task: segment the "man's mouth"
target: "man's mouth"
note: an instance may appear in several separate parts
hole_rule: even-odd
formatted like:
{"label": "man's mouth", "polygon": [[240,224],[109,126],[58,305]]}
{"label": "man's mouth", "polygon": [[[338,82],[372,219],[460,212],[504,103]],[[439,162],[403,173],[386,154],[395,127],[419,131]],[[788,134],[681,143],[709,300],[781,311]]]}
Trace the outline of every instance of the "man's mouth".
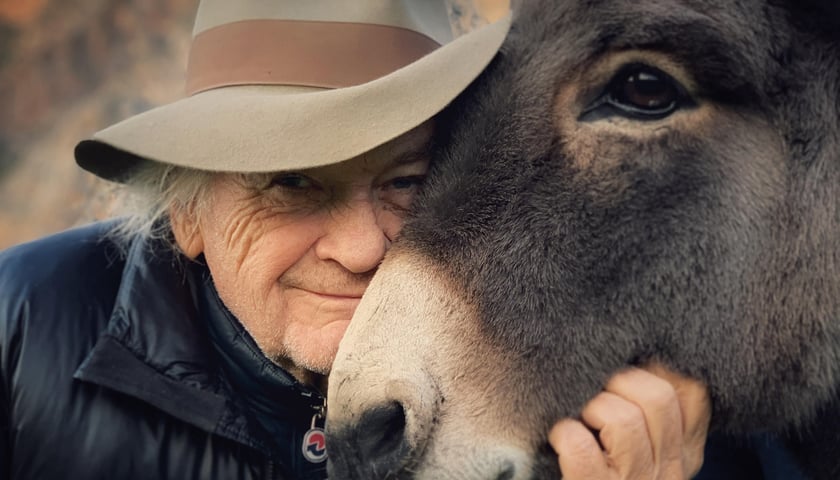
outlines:
{"label": "man's mouth", "polygon": [[363,292],[347,291],[316,290],[298,287],[302,291],[327,299],[342,300],[360,300]]}

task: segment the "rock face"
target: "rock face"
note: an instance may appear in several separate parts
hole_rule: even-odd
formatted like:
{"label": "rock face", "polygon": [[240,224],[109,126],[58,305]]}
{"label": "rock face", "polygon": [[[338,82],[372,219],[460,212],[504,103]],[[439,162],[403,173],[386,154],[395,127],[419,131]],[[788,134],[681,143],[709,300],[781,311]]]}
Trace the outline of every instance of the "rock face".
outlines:
{"label": "rock face", "polygon": [[[184,69],[197,0],[0,0],[0,106],[0,200],[0,249],[78,224],[106,216],[108,212],[109,186],[77,168],[72,156],[74,143],[95,131],[129,116],[178,98],[182,95]],[[457,31],[467,31],[488,18],[497,18],[507,9],[507,0],[452,0],[453,27]]]}

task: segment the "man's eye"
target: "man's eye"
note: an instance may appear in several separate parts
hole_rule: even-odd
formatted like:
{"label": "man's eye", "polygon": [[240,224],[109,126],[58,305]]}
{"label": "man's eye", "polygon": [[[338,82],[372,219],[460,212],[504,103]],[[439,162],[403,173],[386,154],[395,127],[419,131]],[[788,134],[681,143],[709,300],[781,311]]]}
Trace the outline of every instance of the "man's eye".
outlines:
{"label": "man's eye", "polygon": [[641,64],[630,64],[621,69],[609,83],[604,93],[583,112],[580,120],[594,120],[613,115],[618,115],[637,120],[657,120],[667,117],[681,108],[695,106],[693,102],[682,85],[671,76],[652,66]]}
{"label": "man's eye", "polygon": [[312,180],[305,175],[292,173],[288,174],[280,174],[271,179],[271,187],[278,187],[295,190],[312,188],[316,185]]}
{"label": "man's eye", "polygon": [[408,189],[420,186],[425,179],[425,175],[417,175],[411,176],[398,177],[390,181],[390,186],[395,189]]}
{"label": "man's eye", "polygon": [[388,181],[383,185],[380,198],[384,201],[388,208],[396,212],[404,212],[408,210],[418,192],[426,177],[425,175],[410,175],[404,176],[396,177]]}

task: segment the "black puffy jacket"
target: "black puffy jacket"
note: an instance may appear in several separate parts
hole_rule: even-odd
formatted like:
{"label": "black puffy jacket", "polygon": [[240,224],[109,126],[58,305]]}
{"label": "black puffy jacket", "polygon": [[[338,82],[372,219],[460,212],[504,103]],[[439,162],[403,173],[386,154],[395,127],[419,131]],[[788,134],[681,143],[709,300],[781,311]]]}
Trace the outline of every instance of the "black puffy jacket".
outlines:
{"label": "black puffy jacket", "polygon": [[109,224],[94,224],[0,252],[0,479],[227,479],[324,478],[324,463],[311,463],[305,459],[305,450],[323,456],[322,441],[303,447],[302,440],[323,400],[319,394],[301,385],[259,353],[252,339],[220,303],[203,267],[178,257],[159,243],[136,241],[124,259],[111,241],[102,237]]}
{"label": "black puffy jacket", "polygon": [[[110,226],[99,223],[0,252],[0,480],[71,479],[224,479],[325,478],[324,463],[308,463],[305,453],[322,453],[322,443],[302,444],[323,399],[317,392],[306,389],[261,354],[253,341],[217,298],[205,267],[176,257],[162,244],[135,242],[125,259],[103,234]],[[710,437],[704,468],[698,479],[805,479],[772,438],[757,437],[751,440]]]}

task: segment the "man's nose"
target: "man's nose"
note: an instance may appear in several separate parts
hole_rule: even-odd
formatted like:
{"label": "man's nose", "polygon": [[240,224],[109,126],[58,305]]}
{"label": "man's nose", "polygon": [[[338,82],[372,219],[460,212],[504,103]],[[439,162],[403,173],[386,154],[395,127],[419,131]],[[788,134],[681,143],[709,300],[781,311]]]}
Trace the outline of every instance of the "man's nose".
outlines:
{"label": "man's nose", "polygon": [[332,211],[327,222],[326,234],[319,240],[316,246],[316,254],[320,259],[336,261],[349,271],[356,273],[364,273],[374,270],[382,260],[391,242],[380,222],[378,207],[371,198],[356,198]]}

